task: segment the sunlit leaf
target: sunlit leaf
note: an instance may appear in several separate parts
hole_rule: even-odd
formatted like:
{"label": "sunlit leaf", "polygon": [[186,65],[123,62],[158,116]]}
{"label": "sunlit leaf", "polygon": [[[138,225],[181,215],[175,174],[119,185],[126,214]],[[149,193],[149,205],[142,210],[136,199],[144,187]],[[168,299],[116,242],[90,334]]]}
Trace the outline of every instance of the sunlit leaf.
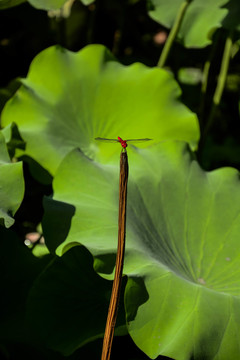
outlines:
{"label": "sunlit leaf", "polygon": [[85,5],[89,5],[94,2],[96,1],[94,0],[79,0]]}
{"label": "sunlit leaf", "polygon": [[[182,104],[179,98],[181,94],[180,90],[172,75],[166,71],[158,68],[149,68],[139,63],[128,66],[124,66],[118,63],[107,49],[100,45],[90,45],[77,53],[73,53],[58,47],[52,47],[39,54],[33,61],[27,78],[22,80],[23,85],[6,105],[3,111],[2,118],[2,126],[8,126],[14,121],[17,125],[21,135],[26,144],[26,150],[24,154],[29,155],[52,174],[54,174],[60,162],[69,151],[77,147],[88,156],[103,161],[113,153],[119,150],[118,146],[110,147],[106,144],[96,143],[95,137],[151,138],[155,142],[168,139],[177,139],[187,141],[195,149],[199,136],[199,130],[196,116]],[[143,143],[138,146],[150,146]]]}
{"label": "sunlit leaf", "polygon": [[49,10],[58,9],[62,7],[66,1],[67,0],[28,0],[30,4],[39,9]]}
{"label": "sunlit leaf", "polygon": [[[30,4],[37,8],[45,10],[56,10],[61,8],[65,6],[64,5],[68,7],[69,5],[71,8],[73,1],[71,0],[28,0]],[[85,5],[88,5],[94,2],[96,0],[77,0],[80,1]]]}

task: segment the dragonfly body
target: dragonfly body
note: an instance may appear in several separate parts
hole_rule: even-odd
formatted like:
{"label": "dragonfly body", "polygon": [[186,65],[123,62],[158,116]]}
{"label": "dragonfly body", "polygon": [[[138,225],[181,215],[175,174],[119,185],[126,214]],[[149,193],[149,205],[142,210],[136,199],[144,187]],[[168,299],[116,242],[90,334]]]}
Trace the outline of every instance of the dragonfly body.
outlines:
{"label": "dragonfly body", "polygon": [[128,142],[140,142],[152,140],[152,139],[147,138],[139,139],[131,139],[123,140],[120,136],[119,138],[119,135],[117,139],[114,139],[102,138],[98,137],[94,139],[96,140],[108,142],[117,142],[121,144],[123,150],[126,151],[127,145],[128,147]]}
{"label": "dragonfly body", "polygon": [[123,149],[126,149],[127,145],[127,141],[122,139],[121,137],[118,137],[118,141],[120,142]]}

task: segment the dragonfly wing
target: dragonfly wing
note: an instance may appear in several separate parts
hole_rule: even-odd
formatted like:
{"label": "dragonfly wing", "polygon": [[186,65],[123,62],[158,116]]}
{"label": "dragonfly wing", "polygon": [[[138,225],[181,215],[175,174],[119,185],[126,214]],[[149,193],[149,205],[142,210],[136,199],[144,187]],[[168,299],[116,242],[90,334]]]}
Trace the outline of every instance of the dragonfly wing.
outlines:
{"label": "dragonfly wing", "polygon": [[142,138],[144,139],[128,139],[124,141],[129,142],[142,142],[152,140],[154,139],[146,138]]}
{"label": "dragonfly wing", "polygon": [[[97,137],[94,139],[98,141],[109,142],[121,142],[120,140],[116,139],[111,139],[105,138]],[[151,140],[153,139],[148,138],[145,138],[141,139],[135,139],[121,140],[124,142],[142,142]]]}
{"label": "dragonfly wing", "polygon": [[94,139],[98,141],[109,142],[119,142],[119,140],[117,139],[111,139],[98,137]]}

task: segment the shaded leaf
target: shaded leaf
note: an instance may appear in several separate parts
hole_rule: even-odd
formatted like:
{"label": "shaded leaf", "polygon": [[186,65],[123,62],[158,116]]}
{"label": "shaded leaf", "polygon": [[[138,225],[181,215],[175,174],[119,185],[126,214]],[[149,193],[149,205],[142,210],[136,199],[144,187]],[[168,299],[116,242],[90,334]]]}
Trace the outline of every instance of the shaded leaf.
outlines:
{"label": "shaded leaf", "polygon": [[28,1],[26,0],[0,0],[0,9],[4,9],[16,6],[22,3]]}
{"label": "shaded leaf", "polygon": [[[207,1],[197,0],[193,0],[189,4],[185,14],[183,20],[178,36],[186,47],[204,47],[212,42],[212,37],[216,29],[223,27],[229,30],[234,28],[238,29],[239,25],[239,16],[240,8],[238,0],[211,0]],[[167,27],[171,28],[178,13],[180,7],[183,2],[182,0],[172,0],[169,2],[162,0],[150,0],[153,8],[149,9],[149,14],[154,20]]]}
{"label": "shaded leaf", "polygon": [[[104,332],[112,283],[103,279],[95,273],[92,266],[93,262],[91,254],[83,247],[77,246],[69,251],[61,258],[56,258],[46,270],[35,282],[29,294],[28,305],[27,322],[34,333],[34,337],[38,336],[40,340],[49,348],[59,351],[68,356],[79,347],[90,341],[103,336]],[[118,329],[115,333],[126,334],[125,321],[125,315],[122,302],[121,303],[117,325]],[[36,304],[42,305],[36,308]]]}
{"label": "shaded leaf", "polygon": [[0,132],[0,224],[2,224],[7,228],[11,226],[14,222],[13,217],[20,205],[23,199],[24,191],[24,181],[23,177],[22,164],[21,162],[15,163],[11,162],[8,154],[7,149],[3,135]]}
{"label": "shaded leaf", "polygon": [[[28,1],[31,5],[38,9],[47,10],[56,10],[62,8],[65,4],[69,2],[69,0],[0,0],[0,9],[4,9],[12,7]],[[96,0],[78,0],[80,1],[85,5],[89,5],[95,1]]]}
{"label": "shaded leaf", "polygon": [[[0,226],[0,270],[1,288],[0,307],[1,311],[0,322],[0,332],[1,344],[12,342],[26,342],[29,340],[29,336],[24,325],[25,309],[28,292],[31,287],[34,280],[45,266],[46,266],[50,258],[49,256],[41,260],[34,257],[31,252],[17,237],[15,233]],[[37,308],[41,304],[34,303]]]}
{"label": "shaded leaf", "polygon": [[224,18],[223,23],[223,27],[230,30],[235,30],[239,31],[240,29],[240,5],[238,0],[230,0],[225,4],[224,9],[225,7],[228,11],[228,13],[226,17]]}

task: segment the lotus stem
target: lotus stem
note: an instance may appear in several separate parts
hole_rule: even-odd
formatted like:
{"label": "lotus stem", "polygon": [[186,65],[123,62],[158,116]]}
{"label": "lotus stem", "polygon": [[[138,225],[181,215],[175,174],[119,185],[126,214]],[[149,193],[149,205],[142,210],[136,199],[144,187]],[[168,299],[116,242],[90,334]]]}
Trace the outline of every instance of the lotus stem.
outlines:
{"label": "lotus stem", "polygon": [[186,10],[188,6],[192,0],[185,0],[181,5],[178,12],[172,28],[167,39],[159,59],[157,66],[162,68],[165,64],[168,57],[173,44],[181,26]]}
{"label": "lotus stem", "polygon": [[123,268],[124,260],[125,244],[126,230],[126,215],[127,193],[128,169],[128,157],[126,151],[122,151],[120,159],[120,166],[119,189],[119,207],[118,230],[118,245],[116,261],[116,265],[114,279],[113,284],[106,325],[103,343],[102,353],[101,360],[108,360],[110,359],[112,344],[117,316],[118,307],[120,296],[121,285]]}

